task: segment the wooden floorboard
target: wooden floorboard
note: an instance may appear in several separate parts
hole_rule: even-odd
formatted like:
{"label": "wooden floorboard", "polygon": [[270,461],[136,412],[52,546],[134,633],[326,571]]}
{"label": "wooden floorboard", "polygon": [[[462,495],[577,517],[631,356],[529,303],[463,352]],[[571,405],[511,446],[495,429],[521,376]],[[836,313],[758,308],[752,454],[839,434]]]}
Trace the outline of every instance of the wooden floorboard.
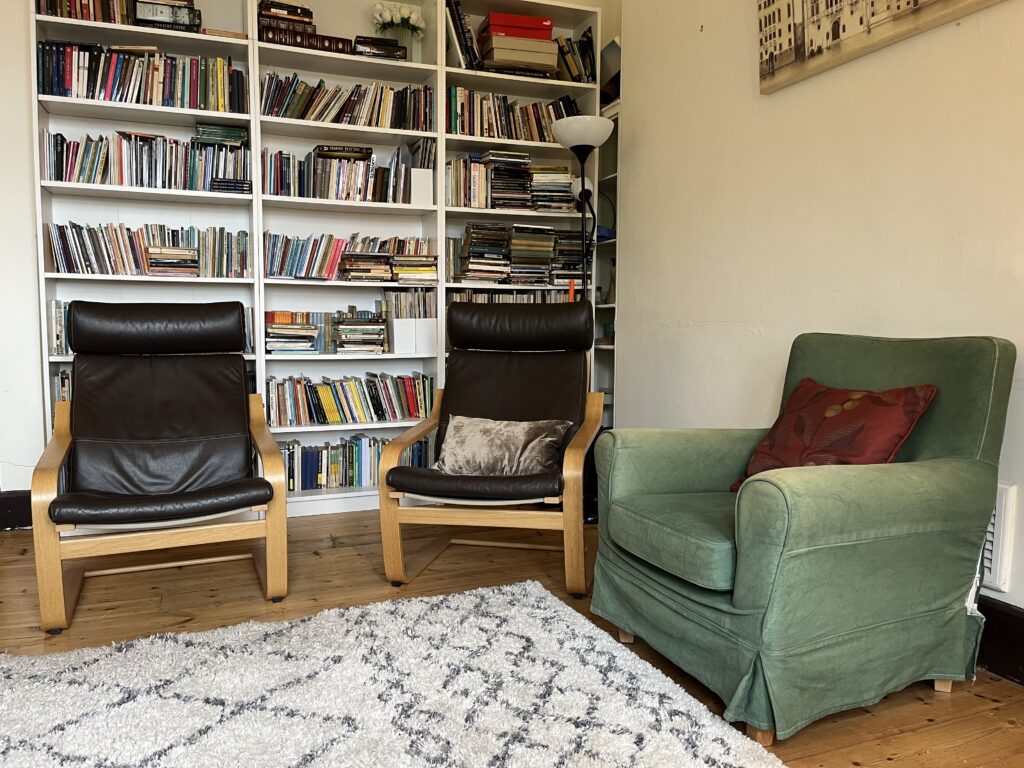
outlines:
{"label": "wooden floorboard", "polygon": [[[396,598],[439,594],[535,578],[606,631],[614,628],[589,612],[589,600],[574,600],[564,592],[561,552],[460,546],[448,549],[413,584],[395,589],[384,577],[376,513],[351,513],[290,520],[290,595],[278,605],[264,601],[251,563],[242,561],[88,578],[71,628],[58,637],[45,636],[39,629],[30,532],[0,533],[0,649],[19,654],[50,653],[120,641],[159,632],[200,631],[250,620],[275,621],[305,616],[321,610]],[[1024,768],[1024,688],[979,669],[976,683],[955,683],[952,694],[935,693],[927,683],[917,683],[871,706],[839,713],[811,725],[771,749],[792,768],[899,765],[911,768]],[[629,648],[658,667],[718,714],[724,708],[716,696],[637,639]],[[233,545],[102,559],[102,567],[244,551]],[[406,536],[410,552],[442,533],[442,528],[410,527]],[[587,530],[589,549],[596,547],[596,531]],[[557,542],[557,536],[532,535],[533,540]]]}

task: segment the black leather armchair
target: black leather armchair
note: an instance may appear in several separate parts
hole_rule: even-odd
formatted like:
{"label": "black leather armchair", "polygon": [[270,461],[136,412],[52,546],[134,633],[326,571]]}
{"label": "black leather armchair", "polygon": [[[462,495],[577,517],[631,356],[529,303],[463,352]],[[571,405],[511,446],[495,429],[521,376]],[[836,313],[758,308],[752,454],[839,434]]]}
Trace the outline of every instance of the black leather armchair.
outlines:
{"label": "black leather armchair", "polygon": [[[587,590],[583,529],[582,473],[585,456],[600,427],[604,394],[588,392],[590,353],[593,341],[593,311],[589,302],[563,304],[493,304],[455,303],[449,308],[447,322],[451,350],[447,362],[445,389],[438,391],[432,416],[384,447],[380,467],[380,503],[382,540],[387,578],[396,586],[410,581],[451,544],[488,544],[480,539],[454,539],[443,537],[427,546],[415,568],[406,569],[400,526],[411,524],[472,526],[562,531],[567,592],[582,596]],[[495,477],[451,475],[428,469],[400,466],[402,452],[436,430],[435,451],[440,452],[449,421],[453,415],[511,421],[564,420],[574,422],[564,445],[561,471],[528,475]],[[405,506],[404,499],[435,506]]]}
{"label": "black leather armchair", "polygon": [[[33,531],[42,629],[55,633],[69,626],[86,571],[66,562],[77,558],[254,539],[263,551],[252,555],[268,599],[280,600],[287,594],[287,542],[284,470],[279,448],[265,425],[261,396],[248,394],[244,359],[245,323],[242,305],[236,302],[209,304],[105,304],[75,301],[69,307],[67,324],[73,359],[73,401],[56,403],[54,434],[32,476]],[[258,513],[259,520],[214,522],[248,509]],[[256,455],[263,464],[263,478],[254,473]],[[61,536],[78,528],[93,531],[85,535]]]}

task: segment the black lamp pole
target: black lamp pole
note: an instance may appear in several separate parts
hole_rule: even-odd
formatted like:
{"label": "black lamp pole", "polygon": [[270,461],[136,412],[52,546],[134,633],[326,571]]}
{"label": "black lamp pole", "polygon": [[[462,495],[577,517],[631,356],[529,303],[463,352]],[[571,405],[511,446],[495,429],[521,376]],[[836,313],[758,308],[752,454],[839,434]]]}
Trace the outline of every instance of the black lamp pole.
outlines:
{"label": "black lamp pole", "polygon": [[581,190],[578,197],[579,208],[581,215],[581,229],[583,252],[583,265],[582,288],[584,300],[588,297],[587,291],[588,277],[590,269],[590,262],[592,257],[591,238],[587,237],[586,224],[586,216],[588,209],[596,227],[596,214],[592,202],[593,194],[591,190],[587,188],[585,170],[587,161],[596,147],[589,145],[578,145],[570,148],[580,164],[580,176]]}

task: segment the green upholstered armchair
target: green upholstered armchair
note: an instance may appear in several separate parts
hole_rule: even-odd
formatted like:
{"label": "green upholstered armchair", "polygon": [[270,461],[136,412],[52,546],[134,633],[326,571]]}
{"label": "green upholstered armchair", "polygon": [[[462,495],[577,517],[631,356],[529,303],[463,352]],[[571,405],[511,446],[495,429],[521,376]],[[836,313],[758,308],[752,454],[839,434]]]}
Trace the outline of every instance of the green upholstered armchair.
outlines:
{"label": "green upholstered armchair", "polygon": [[938,394],[892,464],[801,467],[766,471],[747,480],[736,494],[727,489],[744,470],[765,429],[616,429],[601,436],[596,447],[599,488],[600,531],[592,609],[618,626],[624,640],[634,633],[723,698],[727,720],[742,721],[761,743],[788,736],[832,712],[867,705],[917,680],[936,680],[936,689],[949,690],[949,681],[975,678],[975,662],[984,620],[967,602],[996,495],[998,463],[1015,358],[1014,345],[997,338],[891,339],[808,333],[793,342],[782,402],[802,378],[811,377],[828,386],[874,390],[934,383]]}

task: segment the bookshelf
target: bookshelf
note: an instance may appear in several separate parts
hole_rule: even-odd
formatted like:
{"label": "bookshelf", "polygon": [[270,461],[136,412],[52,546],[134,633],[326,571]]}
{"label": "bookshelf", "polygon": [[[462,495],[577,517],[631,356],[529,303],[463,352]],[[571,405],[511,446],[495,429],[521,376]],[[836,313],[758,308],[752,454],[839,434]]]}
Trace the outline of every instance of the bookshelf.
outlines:
{"label": "bookshelf", "polygon": [[[603,426],[610,428],[615,426],[616,351],[614,335],[617,317],[615,298],[618,280],[619,250],[615,237],[599,242],[595,250],[595,288],[598,292],[595,307],[596,332],[600,341],[595,346],[594,387],[606,393],[603,420]],[[618,193],[620,172],[619,161],[622,137],[620,129],[620,101],[616,100],[601,109],[601,114],[614,121],[614,129],[600,156],[598,187],[599,194],[598,219],[601,225],[612,227],[618,232],[621,226],[618,216],[620,210]],[[602,339],[608,339],[611,343],[600,343]],[[610,286],[614,286],[612,294],[608,293]],[[612,45],[618,46],[618,37]]]}
{"label": "bookshelf", "polygon": [[[57,374],[70,368],[71,355],[50,353],[49,301],[81,299],[119,302],[239,300],[253,311],[253,353],[246,355],[258,391],[264,393],[267,376],[362,377],[368,372],[402,375],[422,371],[444,386],[445,309],[453,292],[514,296],[562,296],[567,288],[446,281],[445,238],[462,236],[467,222],[542,224],[578,230],[579,214],[445,207],[445,161],[459,154],[503,149],[530,153],[537,161],[570,161],[572,155],[555,143],[447,135],[444,104],[449,85],[516,97],[527,103],[573,96],[584,114],[599,114],[597,85],[467,70],[449,65],[444,0],[430,0],[417,7],[426,20],[426,36],[413,47],[411,60],[401,62],[276,45],[256,40],[258,0],[195,0],[207,28],[248,34],[244,39],[225,35],[190,33],[30,14],[32,79],[36,80],[36,41],[53,41],[122,46],[155,46],[161,53],[230,58],[233,66],[248,73],[248,107],[241,113],[122,103],[46,95],[34,96],[37,252],[43,369],[42,386],[48,434]],[[131,131],[187,140],[197,123],[247,128],[249,135],[251,194],[134,187],[47,180],[43,164],[45,132],[62,133],[69,139]],[[250,271],[246,277],[176,277],[109,274],[62,274],[45,248],[48,225],[71,222],[86,225],[197,227],[223,227],[228,233],[247,232]],[[316,144],[368,145],[379,159],[427,137],[437,142],[432,204],[376,203],[263,194],[260,173],[262,150],[291,152],[300,158]],[[266,353],[263,315],[266,310],[326,312],[353,306],[367,310],[388,291],[415,290],[433,291],[436,301],[436,353],[340,354],[323,355]],[[425,287],[409,283],[358,281],[344,282],[264,276],[263,232],[299,237],[319,234],[430,238],[438,255],[438,282]],[[380,82],[400,88],[430,86],[434,91],[433,129],[428,131],[357,126],[260,115],[260,78],[271,71],[329,85]],[[600,11],[560,0],[461,0],[475,28],[488,10],[549,16],[555,20],[555,34],[577,37],[589,26],[600,41]],[[319,33],[343,37],[373,34],[371,0],[303,0],[312,9]],[[358,435],[391,438],[416,422],[412,419],[358,424],[273,427],[279,442],[321,445]],[[299,491],[289,495],[290,516],[376,508],[376,488],[366,486]],[[586,175],[598,181],[599,155],[594,157]],[[22,0],[35,10],[37,0]]]}

